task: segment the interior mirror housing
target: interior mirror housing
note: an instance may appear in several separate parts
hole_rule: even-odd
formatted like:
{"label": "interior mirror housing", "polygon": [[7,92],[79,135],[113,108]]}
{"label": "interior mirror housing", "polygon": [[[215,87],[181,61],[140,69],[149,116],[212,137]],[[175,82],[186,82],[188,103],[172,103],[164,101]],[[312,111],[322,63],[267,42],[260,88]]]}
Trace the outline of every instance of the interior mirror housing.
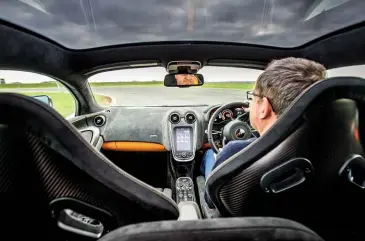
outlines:
{"label": "interior mirror housing", "polygon": [[51,107],[53,107],[53,102],[51,98],[49,96],[45,95],[40,95],[36,96],[31,96],[34,98],[46,104]]}
{"label": "interior mirror housing", "polygon": [[167,74],[165,77],[164,81],[164,85],[167,87],[185,87],[196,86],[200,86],[204,84],[204,79],[203,75],[199,74],[187,74],[183,73],[185,74]]}

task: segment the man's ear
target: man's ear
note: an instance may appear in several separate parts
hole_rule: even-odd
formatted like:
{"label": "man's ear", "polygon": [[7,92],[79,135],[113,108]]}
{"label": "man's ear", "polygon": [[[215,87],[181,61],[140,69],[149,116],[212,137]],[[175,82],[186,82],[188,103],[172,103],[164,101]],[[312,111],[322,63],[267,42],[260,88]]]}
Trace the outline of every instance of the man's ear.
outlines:
{"label": "man's ear", "polygon": [[270,103],[266,97],[262,98],[261,101],[259,111],[259,118],[261,119],[265,119],[269,117],[272,112],[272,108]]}

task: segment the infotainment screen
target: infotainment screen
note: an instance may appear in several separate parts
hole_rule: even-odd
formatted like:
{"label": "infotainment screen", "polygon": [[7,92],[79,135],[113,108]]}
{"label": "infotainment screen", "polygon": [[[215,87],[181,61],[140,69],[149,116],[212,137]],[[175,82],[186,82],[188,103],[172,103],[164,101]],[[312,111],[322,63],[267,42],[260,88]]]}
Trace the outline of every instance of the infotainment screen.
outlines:
{"label": "infotainment screen", "polygon": [[191,129],[185,127],[175,128],[176,146],[176,151],[191,151]]}

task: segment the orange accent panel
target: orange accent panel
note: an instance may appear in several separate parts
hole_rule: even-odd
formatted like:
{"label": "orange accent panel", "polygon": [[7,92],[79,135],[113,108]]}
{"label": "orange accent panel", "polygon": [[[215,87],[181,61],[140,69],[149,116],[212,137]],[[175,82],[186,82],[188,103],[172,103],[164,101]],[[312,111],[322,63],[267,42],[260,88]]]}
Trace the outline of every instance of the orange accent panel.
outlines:
{"label": "orange accent panel", "polygon": [[144,142],[124,142],[119,141],[115,142],[105,142],[102,147],[105,150],[121,151],[142,152],[162,152],[166,151],[165,147],[161,144]]}

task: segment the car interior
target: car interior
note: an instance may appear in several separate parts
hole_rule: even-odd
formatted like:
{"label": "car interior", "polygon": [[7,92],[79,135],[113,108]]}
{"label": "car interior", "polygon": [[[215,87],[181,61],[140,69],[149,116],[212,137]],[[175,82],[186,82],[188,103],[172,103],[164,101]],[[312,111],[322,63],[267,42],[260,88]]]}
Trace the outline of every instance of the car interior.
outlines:
{"label": "car interior", "polygon": [[[29,96],[0,90],[0,182],[3,235],[9,234],[14,239],[29,238],[65,241],[84,240],[118,241],[123,240],[268,240],[363,240],[365,235],[362,219],[365,215],[365,164],[363,138],[365,134],[365,79],[354,75],[327,78],[313,85],[296,98],[270,129],[261,136],[250,124],[246,91],[242,91],[242,101],[200,105],[123,106],[101,106],[96,102],[88,80],[93,75],[113,70],[137,68],[153,65],[165,68],[164,84],[167,93],[172,88],[194,88],[206,84],[203,76],[199,71],[209,66],[230,66],[263,70],[271,60],[287,57],[301,57],[319,62],[328,69],[365,64],[365,23],[361,17],[365,2],[348,0],[339,7],[328,10],[317,16],[326,27],[335,15],[344,21],[350,12],[353,19],[296,46],[272,46],[259,37],[256,42],[240,42],[233,39],[227,40],[193,39],[176,41],[170,38],[148,42],[119,43],[116,38],[111,44],[78,46],[64,41],[11,19],[9,15],[0,11],[0,53],[0,69],[9,70],[19,69],[46,75],[59,80],[76,99],[76,111],[73,117],[66,119],[55,110],[53,100],[47,96]],[[254,136],[259,138],[213,170],[206,179],[200,170],[203,155],[210,147],[217,155],[228,141],[249,139]],[[306,23],[310,27],[316,22],[314,18]]]}

